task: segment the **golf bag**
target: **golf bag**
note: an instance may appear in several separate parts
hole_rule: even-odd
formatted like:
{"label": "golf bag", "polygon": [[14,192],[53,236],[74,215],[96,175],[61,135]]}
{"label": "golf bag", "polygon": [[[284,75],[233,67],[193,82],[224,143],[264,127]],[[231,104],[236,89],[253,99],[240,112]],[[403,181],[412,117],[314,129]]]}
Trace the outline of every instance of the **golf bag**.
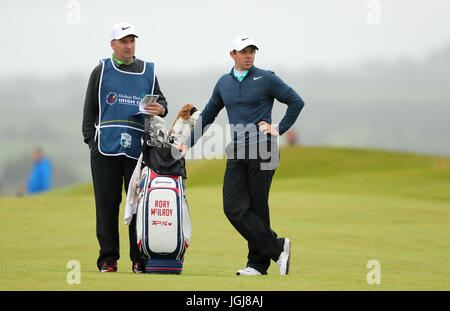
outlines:
{"label": "golf bag", "polygon": [[143,256],[147,258],[146,267],[146,273],[160,273],[181,274],[185,253],[191,239],[191,223],[188,205],[186,200],[184,179],[186,175],[184,160],[181,156],[174,157],[178,151],[169,143],[164,141],[164,137],[157,137],[154,132],[145,132],[142,153],[143,158],[141,169],[139,191],[137,200],[136,223],[136,229],[138,246]]}

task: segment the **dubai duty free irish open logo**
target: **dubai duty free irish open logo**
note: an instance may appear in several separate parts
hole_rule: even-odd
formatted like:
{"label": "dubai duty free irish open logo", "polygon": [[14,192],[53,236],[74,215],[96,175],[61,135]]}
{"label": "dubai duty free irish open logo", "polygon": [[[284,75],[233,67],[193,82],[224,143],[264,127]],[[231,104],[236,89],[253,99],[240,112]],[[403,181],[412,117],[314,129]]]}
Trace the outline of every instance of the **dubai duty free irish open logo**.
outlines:
{"label": "dubai duty free irish open logo", "polygon": [[118,99],[118,97],[116,93],[115,92],[111,92],[107,94],[106,99],[106,103],[110,105],[112,105],[116,103]]}

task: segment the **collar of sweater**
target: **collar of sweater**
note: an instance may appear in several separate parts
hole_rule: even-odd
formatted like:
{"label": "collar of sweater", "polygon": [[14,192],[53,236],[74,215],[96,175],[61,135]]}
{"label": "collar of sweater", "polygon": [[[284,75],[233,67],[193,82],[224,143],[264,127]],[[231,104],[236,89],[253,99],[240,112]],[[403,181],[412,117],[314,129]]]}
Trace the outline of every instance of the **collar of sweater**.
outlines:
{"label": "collar of sweater", "polygon": [[249,70],[240,71],[236,70],[235,66],[233,69],[233,72],[234,76],[240,83],[243,80],[248,73]]}
{"label": "collar of sweater", "polygon": [[[243,79],[241,81],[245,78],[251,76],[255,71],[256,69],[257,71],[257,67],[256,67],[253,65],[247,72]],[[236,78],[234,72],[235,68],[233,65],[233,67],[230,72],[231,73],[229,73],[232,77],[238,79]]]}
{"label": "collar of sweater", "polygon": [[130,65],[134,63],[135,59],[134,55],[130,63],[128,64],[127,64],[124,62],[116,58],[114,52],[112,55],[112,58],[117,65]]}

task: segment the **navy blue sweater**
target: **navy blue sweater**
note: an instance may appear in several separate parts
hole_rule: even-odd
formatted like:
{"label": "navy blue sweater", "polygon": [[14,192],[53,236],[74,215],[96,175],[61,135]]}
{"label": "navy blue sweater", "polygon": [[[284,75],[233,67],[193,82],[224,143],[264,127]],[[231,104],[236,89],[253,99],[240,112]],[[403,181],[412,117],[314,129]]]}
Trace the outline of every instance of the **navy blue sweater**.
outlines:
{"label": "navy blue sweater", "polygon": [[[255,138],[259,139],[260,135],[257,130],[257,124],[263,120],[272,125],[272,110],[274,98],[280,102],[288,105],[286,112],[278,127],[280,135],[287,131],[295,122],[304,105],[302,98],[289,86],[282,81],[274,72],[260,69],[254,66],[249,71],[245,78],[240,82],[234,77],[233,70],[228,74],[224,74],[218,81],[213,91],[213,93],[208,103],[203,110],[190,136],[184,144],[191,148],[203,134],[206,127],[214,121],[220,111],[225,107],[227,112],[230,125],[233,125],[235,130],[231,137],[235,144],[250,143],[255,142]],[[240,127],[236,125],[242,125],[241,128],[245,128],[247,133],[244,135],[235,129]],[[265,139],[270,139],[271,135],[267,135]],[[256,132],[251,130],[256,128]]]}

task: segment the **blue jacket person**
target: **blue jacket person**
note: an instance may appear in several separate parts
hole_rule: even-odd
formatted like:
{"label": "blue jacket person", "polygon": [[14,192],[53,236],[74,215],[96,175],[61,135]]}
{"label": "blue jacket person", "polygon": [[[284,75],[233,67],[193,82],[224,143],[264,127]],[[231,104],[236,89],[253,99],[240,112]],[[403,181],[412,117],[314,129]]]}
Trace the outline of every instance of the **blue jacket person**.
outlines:
{"label": "blue jacket person", "polygon": [[48,158],[44,157],[40,148],[35,148],[33,151],[33,158],[34,162],[29,177],[27,181],[26,189],[27,193],[32,194],[36,194],[41,192],[50,190],[51,186],[52,174],[52,167],[51,162]]}
{"label": "blue jacket person", "polygon": [[[254,40],[248,36],[239,36],[232,43],[230,55],[234,61],[234,66],[230,73],[223,75],[216,84],[211,97],[201,114],[187,141],[178,147],[185,153],[202,136],[207,126],[213,122],[221,110],[225,108],[229,119],[232,141],[227,148],[227,160],[223,186],[223,206],[225,214],[233,226],[248,241],[248,260],[245,269],[236,271],[238,275],[259,275],[266,274],[271,261],[274,260],[279,266],[281,275],[288,275],[290,259],[290,238],[279,238],[270,225],[268,198],[273,175],[278,165],[279,153],[276,136],[282,135],[293,125],[304,105],[303,100],[295,91],[271,71],[261,69],[254,66],[255,54],[258,48]],[[286,113],[277,127],[273,124],[271,115],[274,99],[287,105]]]}

